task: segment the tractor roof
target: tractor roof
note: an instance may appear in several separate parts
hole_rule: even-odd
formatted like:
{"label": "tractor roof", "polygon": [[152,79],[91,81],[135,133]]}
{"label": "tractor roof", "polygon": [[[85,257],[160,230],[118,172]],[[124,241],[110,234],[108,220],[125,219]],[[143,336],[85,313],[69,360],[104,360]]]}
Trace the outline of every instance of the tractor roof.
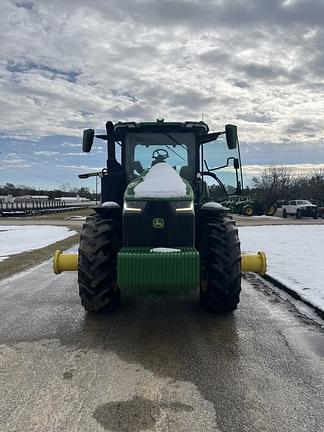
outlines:
{"label": "tractor roof", "polygon": [[117,134],[119,133],[122,134],[133,132],[177,132],[196,131],[202,134],[208,133],[209,129],[208,125],[202,121],[198,122],[186,121],[188,122],[164,122],[164,120],[158,120],[155,122],[119,122],[115,124],[114,129]]}

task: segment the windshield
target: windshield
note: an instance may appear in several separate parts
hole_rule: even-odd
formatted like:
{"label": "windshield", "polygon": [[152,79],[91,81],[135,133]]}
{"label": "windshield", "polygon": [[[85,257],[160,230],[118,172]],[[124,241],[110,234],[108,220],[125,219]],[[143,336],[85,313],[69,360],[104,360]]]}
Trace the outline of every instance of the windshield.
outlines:
{"label": "windshield", "polygon": [[145,170],[158,163],[163,162],[167,163],[175,169],[179,175],[192,182],[195,176],[195,137],[193,133],[129,133],[126,139],[126,169],[128,180],[132,180],[141,174]]}
{"label": "windshield", "polygon": [[297,204],[311,204],[309,201],[305,200],[301,200],[297,201]]}

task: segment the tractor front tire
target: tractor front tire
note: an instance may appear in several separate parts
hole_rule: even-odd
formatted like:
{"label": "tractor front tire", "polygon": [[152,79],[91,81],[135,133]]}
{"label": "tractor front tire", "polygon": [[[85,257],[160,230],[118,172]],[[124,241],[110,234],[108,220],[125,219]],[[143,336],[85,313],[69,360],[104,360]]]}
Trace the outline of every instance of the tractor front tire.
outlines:
{"label": "tractor front tire", "polygon": [[108,312],[112,311],[118,307],[120,303],[120,292],[116,284],[117,274],[117,254],[120,247],[120,242],[118,232],[118,223],[112,219],[104,218],[97,214],[88,217],[83,227],[80,239],[78,280],[79,286],[79,293],[82,305],[89,312]]}
{"label": "tractor front tire", "polygon": [[205,223],[199,249],[201,260],[201,277],[200,300],[201,305],[210,312],[215,313],[225,313],[230,312],[236,309],[240,299],[241,283],[241,255],[239,238],[235,223],[230,216],[214,216],[207,219]]}

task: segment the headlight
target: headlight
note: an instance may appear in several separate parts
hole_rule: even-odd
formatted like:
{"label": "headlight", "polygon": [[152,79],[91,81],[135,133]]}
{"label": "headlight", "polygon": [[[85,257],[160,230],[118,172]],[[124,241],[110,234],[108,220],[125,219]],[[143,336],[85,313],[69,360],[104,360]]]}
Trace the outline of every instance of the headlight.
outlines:
{"label": "headlight", "polygon": [[190,201],[177,201],[173,202],[173,205],[177,213],[178,212],[193,212],[194,208],[194,205],[192,200]]}
{"label": "headlight", "polygon": [[123,210],[127,212],[141,212],[144,208],[146,204],[146,202],[144,201],[124,201],[124,203]]}

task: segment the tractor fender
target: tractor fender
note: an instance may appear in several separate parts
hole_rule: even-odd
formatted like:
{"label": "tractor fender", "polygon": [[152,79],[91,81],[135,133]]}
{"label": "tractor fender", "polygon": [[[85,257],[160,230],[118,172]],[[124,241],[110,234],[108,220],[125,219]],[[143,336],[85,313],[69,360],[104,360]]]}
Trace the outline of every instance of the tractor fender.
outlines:
{"label": "tractor fender", "polygon": [[231,210],[227,207],[225,207],[221,204],[216,202],[211,202],[213,201],[209,202],[208,202],[202,205],[200,210],[206,212],[214,214],[227,213]]}
{"label": "tractor fender", "polygon": [[116,219],[120,218],[122,213],[122,209],[120,205],[117,203],[113,201],[106,201],[95,207],[94,208],[95,212],[105,217]]}

